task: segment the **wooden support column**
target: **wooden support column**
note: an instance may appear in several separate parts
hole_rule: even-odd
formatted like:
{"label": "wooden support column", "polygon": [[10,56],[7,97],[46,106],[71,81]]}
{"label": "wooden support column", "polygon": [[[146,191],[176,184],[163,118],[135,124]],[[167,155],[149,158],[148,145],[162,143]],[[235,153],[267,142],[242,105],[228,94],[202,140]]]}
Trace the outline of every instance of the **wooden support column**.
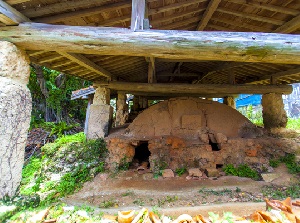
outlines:
{"label": "wooden support column", "polygon": [[6,196],[10,197],[14,196],[19,186],[22,176],[22,169],[24,161],[24,153],[27,139],[27,135],[30,124],[32,104],[31,95],[27,85],[30,74],[29,58],[24,52],[11,43],[0,41],[0,115],[0,180],[0,199]]}
{"label": "wooden support column", "polygon": [[[231,96],[227,96],[223,98],[223,104],[225,104],[233,108],[234,109],[236,109],[236,103],[234,97]],[[228,83],[234,85],[235,83],[235,74],[233,69],[231,69],[229,70],[228,79]]]}
{"label": "wooden support column", "polygon": [[94,96],[93,103],[90,107],[89,117],[88,121],[87,136],[88,139],[93,139],[102,138],[107,136],[111,127],[112,120],[113,114],[113,109],[110,105],[110,89],[94,86],[96,89]]}
{"label": "wooden support column", "polygon": [[85,123],[84,128],[84,132],[86,136],[88,133],[88,122],[90,114],[90,108],[93,102],[93,99],[94,95],[89,95],[88,97],[88,101],[86,113]]}
{"label": "wooden support column", "polygon": [[128,104],[126,102],[126,94],[124,93],[118,93],[117,103],[116,120],[116,126],[120,126],[125,124],[127,122],[128,118]]}
{"label": "wooden support column", "polygon": [[287,115],[285,110],[284,107],[282,96],[282,94],[272,93],[268,93],[270,94],[263,94],[262,99],[263,115],[263,119],[264,127],[267,129],[281,128],[285,128],[287,124]]}
{"label": "wooden support column", "polygon": [[145,0],[132,0],[132,5],[131,22],[131,30],[134,31],[139,30],[143,30],[144,28],[144,24],[143,26],[145,15]]}
{"label": "wooden support column", "polygon": [[149,59],[148,68],[148,83],[157,83],[156,75],[155,66],[155,59],[154,57],[150,57]]}

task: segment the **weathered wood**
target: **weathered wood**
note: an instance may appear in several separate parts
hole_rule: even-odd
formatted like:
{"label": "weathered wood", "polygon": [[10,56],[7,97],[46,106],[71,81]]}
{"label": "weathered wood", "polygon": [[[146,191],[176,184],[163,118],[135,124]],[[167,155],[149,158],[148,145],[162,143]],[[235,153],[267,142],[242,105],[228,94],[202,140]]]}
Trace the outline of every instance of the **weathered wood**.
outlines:
{"label": "weathered wood", "polygon": [[[5,2],[4,2],[1,0],[0,1],[0,13],[4,14],[7,17],[13,21],[17,24],[21,22],[27,21],[25,22],[29,22],[31,21],[15,9]],[[9,23],[8,25],[10,25]]]}
{"label": "weathered wood", "polygon": [[27,23],[17,26],[0,28],[0,40],[5,41],[9,41],[20,47],[30,50],[44,50],[51,51],[55,50],[65,52],[105,55],[119,55],[152,57],[178,59],[201,60],[210,60],[248,62],[260,62],[290,64],[300,64],[300,40],[299,35],[280,34],[270,33],[249,33],[227,32],[205,32],[148,30],[133,32],[127,29],[91,27],[80,27],[56,25],[50,25],[34,23]]}
{"label": "weathered wood", "polygon": [[170,4],[162,7],[151,9],[148,11],[148,15],[153,15],[155,14],[164,12],[175,9],[180,8],[194,4],[201,3],[201,2],[205,2],[207,0],[188,0],[184,1],[177,3]]}
{"label": "weathered wood", "polygon": [[275,32],[280,33],[290,33],[300,28],[300,15],[297,16],[283,25],[279,27],[275,30]]}
{"label": "weathered wood", "polygon": [[218,8],[216,11],[223,13],[229,14],[237,16],[244,18],[246,18],[251,19],[255,21],[259,21],[268,23],[276,25],[283,25],[284,23],[284,21],[279,20],[265,17],[261,16],[248,14],[240,12],[233,11],[223,8]]}
{"label": "weathered wood", "polygon": [[200,31],[204,30],[204,29],[208,23],[211,18],[213,14],[216,10],[218,6],[221,1],[222,0],[211,0],[208,5],[206,11],[205,11],[203,16],[196,29],[196,30]]}
{"label": "weathered wood", "polygon": [[148,69],[148,83],[156,83],[157,81],[156,77],[155,62],[155,58],[151,57],[149,58]]}
{"label": "weathered wood", "polygon": [[160,77],[174,77],[178,76],[183,77],[199,77],[203,74],[201,73],[178,73],[164,72],[161,72],[157,73],[157,76]]}
{"label": "weathered wood", "polygon": [[64,13],[59,14],[51,16],[44,17],[35,19],[32,20],[36,22],[46,23],[50,23],[57,22],[69,19],[80,17],[95,15],[101,13],[107,12],[119,9],[126,8],[130,7],[130,1],[126,1],[128,2],[123,2],[106,5],[103,6],[93,7],[86,9]]}
{"label": "weathered wood", "polygon": [[260,9],[265,9],[270,11],[279,12],[284,14],[288,14],[293,15],[295,16],[299,14],[299,12],[298,10],[285,7],[278,6],[271,4],[267,4],[262,2],[258,2],[246,0],[230,0],[230,2],[233,2],[239,4],[243,4],[249,6],[253,6]]}
{"label": "weathered wood", "polygon": [[286,85],[272,86],[274,85],[241,85],[207,84],[163,84],[159,83],[153,84],[144,83],[140,83],[120,82],[115,81],[111,82],[96,82],[95,84],[98,86],[108,88],[114,90],[120,91],[124,91],[128,93],[137,92],[142,92],[163,93],[167,94],[172,93],[182,94],[186,93],[191,94],[239,94],[245,93],[250,94],[263,94],[270,93],[291,94],[293,89],[292,86]]}
{"label": "weathered wood", "polygon": [[70,53],[62,52],[58,51],[58,53],[65,57],[82,66],[87,68],[87,69],[92,71],[102,76],[104,76],[110,79],[114,76],[109,72],[96,64],[84,56],[79,54]]}
{"label": "weathered wood", "polygon": [[131,29],[132,31],[139,30],[143,30],[143,21],[145,17],[145,0],[132,0],[132,5],[131,22]]}

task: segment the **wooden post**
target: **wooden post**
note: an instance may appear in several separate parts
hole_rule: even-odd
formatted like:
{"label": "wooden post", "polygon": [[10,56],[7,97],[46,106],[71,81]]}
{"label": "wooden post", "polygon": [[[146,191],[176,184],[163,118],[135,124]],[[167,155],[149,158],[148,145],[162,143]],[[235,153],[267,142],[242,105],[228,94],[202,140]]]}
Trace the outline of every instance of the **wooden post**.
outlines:
{"label": "wooden post", "polygon": [[[236,103],[234,97],[231,96],[227,96],[223,98],[223,104],[225,104],[233,108],[234,109],[236,109]],[[235,83],[235,74],[233,69],[231,69],[233,68],[229,69],[228,79],[228,83],[234,85]]]}
{"label": "wooden post", "polygon": [[139,30],[143,30],[143,26],[145,15],[145,0],[132,0],[132,5],[131,22],[131,30],[134,31]]}
{"label": "wooden post", "polygon": [[95,95],[89,95],[88,98],[88,102],[86,111],[86,115],[84,129],[84,134],[87,135],[88,131],[88,124],[90,113],[90,107],[93,102],[93,96]]}

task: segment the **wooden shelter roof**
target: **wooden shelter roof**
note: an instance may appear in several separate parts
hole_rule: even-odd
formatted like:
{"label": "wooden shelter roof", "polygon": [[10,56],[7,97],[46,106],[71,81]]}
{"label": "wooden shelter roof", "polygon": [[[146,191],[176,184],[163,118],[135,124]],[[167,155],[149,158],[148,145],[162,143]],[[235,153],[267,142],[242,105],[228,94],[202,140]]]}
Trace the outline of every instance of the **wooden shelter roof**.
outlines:
{"label": "wooden shelter roof", "polygon": [[[149,64],[152,64],[155,70],[156,82],[161,83],[218,84],[269,84],[272,77],[276,78],[275,84],[286,84],[300,82],[300,60],[290,64],[282,63],[260,63],[211,60],[185,60],[170,58],[149,58],[141,56],[128,55],[69,54],[55,49],[46,51],[26,49],[32,62],[75,76],[94,81],[103,81],[110,75],[116,80],[120,81],[149,83]],[[289,0],[285,1],[279,0],[146,0],[145,18],[149,19],[151,30],[173,30],[206,31],[251,32],[277,33],[300,34],[300,0]],[[113,27],[131,28],[132,1],[129,0],[12,0],[0,1],[0,26],[14,26],[27,21],[50,24],[74,26]],[[15,10],[17,15],[22,18],[9,17],[6,3],[11,6],[11,10]]]}

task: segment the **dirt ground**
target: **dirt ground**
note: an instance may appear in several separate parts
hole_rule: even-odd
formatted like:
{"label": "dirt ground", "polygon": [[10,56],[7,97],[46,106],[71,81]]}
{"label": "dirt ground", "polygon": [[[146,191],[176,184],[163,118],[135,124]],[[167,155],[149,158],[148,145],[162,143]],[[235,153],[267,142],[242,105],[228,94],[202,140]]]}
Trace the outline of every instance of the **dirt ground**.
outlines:
{"label": "dirt ground", "polygon": [[[212,211],[220,214],[229,211],[238,216],[248,215],[252,213],[256,210],[264,210],[265,206],[264,197],[262,191],[262,187],[273,185],[264,181],[255,181],[247,178],[243,178],[232,176],[227,176],[197,180],[186,180],[187,173],[179,177],[162,179],[162,176],[155,180],[152,173],[140,174],[133,170],[127,170],[114,175],[106,173],[97,175],[91,182],[87,182],[80,191],[69,197],[64,200],[68,205],[80,205],[84,204],[95,207],[102,212],[110,214],[115,214],[120,210],[138,210],[142,207],[146,207],[150,210],[155,209],[166,215],[175,217],[183,213],[195,215],[200,213],[206,217],[208,212]],[[278,171],[282,172],[285,169],[279,168]],[[285,173],[285,177],[289,177],[289,173]]]}

